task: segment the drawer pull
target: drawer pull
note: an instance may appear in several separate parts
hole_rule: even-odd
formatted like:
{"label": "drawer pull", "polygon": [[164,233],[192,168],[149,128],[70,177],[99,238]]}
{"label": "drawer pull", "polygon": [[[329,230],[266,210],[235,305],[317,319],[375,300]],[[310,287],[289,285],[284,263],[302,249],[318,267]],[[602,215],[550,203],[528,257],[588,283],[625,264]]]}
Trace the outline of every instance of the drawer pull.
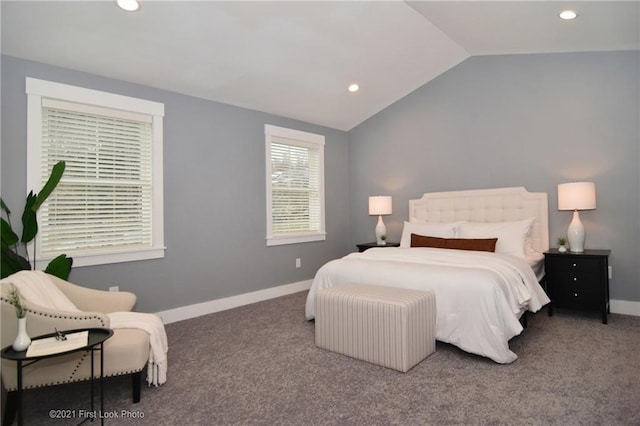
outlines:
{"label": "drawer pull", "polygon": [[575,277],[574,276],[573,281],[577,281],[577,277]]}
{"label": "drawer pull", "polygon": [[577,297],[579,295],[576,293],[574,293],[574,297]]}
{"label": "drawer pull", "polygon": [[575,263],[573,263],[573,267],[576,267],[578,265]]}

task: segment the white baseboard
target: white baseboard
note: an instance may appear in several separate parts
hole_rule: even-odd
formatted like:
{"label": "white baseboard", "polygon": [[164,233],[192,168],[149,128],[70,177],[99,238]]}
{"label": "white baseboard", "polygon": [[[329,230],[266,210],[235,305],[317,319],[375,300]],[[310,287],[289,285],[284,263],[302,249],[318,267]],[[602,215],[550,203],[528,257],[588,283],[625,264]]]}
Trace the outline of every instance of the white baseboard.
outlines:
{"label": "white baseboard", "polygon": [[167,324],[193,318],[250,304],[282,296],[310,289],[312,280],[298,282],[279,286],[257,291],[191,305],[159,312],[156,313],[162,318],[163,323]]}
{"label": "white baseboard", "polygon": [[[309,290],[312,280],[307,280],[299,282],[283,285],[253,292],[205,302],[173,309],[156,313],[162,318],[165,324],[176,322],[234,308],[302,291]],[[610,307],[611,313],[640,316],[640,302],[621,300],[610,300]]]}
{"label": "white baseboard", "polygon": [[630,315],[636,316],[640,316],[640,302],[629,301],[623,300],[615,300],[611,299],[610,302],[610,312],[612,313]]}

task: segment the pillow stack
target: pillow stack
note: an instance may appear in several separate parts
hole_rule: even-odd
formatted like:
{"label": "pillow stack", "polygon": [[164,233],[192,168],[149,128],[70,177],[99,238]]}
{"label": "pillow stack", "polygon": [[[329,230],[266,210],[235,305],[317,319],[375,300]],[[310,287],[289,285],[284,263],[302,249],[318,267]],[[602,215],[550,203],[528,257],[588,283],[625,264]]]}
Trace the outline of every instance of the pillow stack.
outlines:
{"label": "pillow stack", "polygon": [[418,247],[428,247],[495,252],[525,258],[527,251],[527,247],[531,245],[531,233],[535,217],[522,220],[507,222],[469,222],[465,221],[436,223],[424,222],[404,222],[404,226],[400,246],[401,248]]}

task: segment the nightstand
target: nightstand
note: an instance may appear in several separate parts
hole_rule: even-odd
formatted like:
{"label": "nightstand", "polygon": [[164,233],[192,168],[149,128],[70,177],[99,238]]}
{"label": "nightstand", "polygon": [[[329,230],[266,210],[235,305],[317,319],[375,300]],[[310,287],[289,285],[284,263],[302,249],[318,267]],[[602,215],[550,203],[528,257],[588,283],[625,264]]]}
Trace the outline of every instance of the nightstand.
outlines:
{"label": "nightstand", "polygon": [[390,247],[399,247],[401,243],[391,242],[387,242],[386,245],[379,245],[375,242],[369,242],[371,243],[367,243],[357,244],[357,245],[359,252],[363,252],[370,248],[373,248],[377,247],[381,248]]}
{"label": "nightstand", "polygon": [[570,252],[560,253],[556,248],[544,252],[545,258],[546,288],[551,301],[549,305],[549,316],[553,316],[553,307],[566,308],[580,310],[596,310],[601,311],[603,324],[607,324],[607,315],[609,311],[609,289],[608,258],[611,250],[586,250],[582,253],[574,253]]}

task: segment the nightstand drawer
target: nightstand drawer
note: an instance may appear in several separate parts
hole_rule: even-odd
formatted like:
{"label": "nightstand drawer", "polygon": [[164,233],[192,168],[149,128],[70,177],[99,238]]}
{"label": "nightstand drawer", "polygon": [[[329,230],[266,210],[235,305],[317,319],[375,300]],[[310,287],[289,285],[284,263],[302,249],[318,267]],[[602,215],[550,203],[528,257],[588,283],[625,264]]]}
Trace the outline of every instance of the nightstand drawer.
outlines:
{"label": "nightstand drawer", "polygon": [[560,259],[549,259],[546,265],[548,275],[555,281],[563,286],[575,286],[579,288],[587,288],[598,289],[600,282],[601,264],[598,260],[588,259],[570,259],[566,260]]}
{"label": "nightstand drawer", "polygon": [[597,310],[601,299],[600,290],[597,286],[593,287],[583,287],[579,285],[571,284],[562,286],[555,291],[553,295],[554,299],[554,304],[559,307],[582,310]]}

